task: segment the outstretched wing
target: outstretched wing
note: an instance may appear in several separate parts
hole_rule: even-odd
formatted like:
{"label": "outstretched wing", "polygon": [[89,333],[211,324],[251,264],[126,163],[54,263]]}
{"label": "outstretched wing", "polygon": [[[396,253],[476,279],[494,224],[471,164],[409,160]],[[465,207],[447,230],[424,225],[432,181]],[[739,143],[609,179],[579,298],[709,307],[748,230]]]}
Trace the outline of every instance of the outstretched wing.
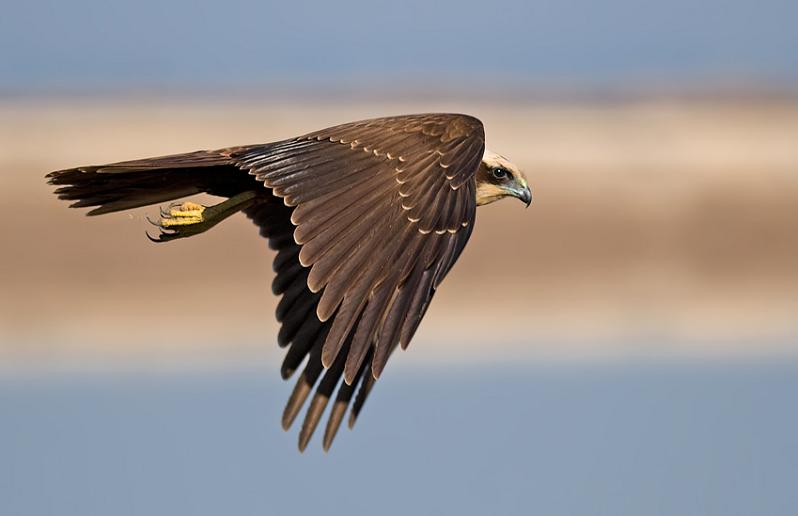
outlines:
{"label": "outstretched wing", "polygon": [[287,378],[309,354],[308,364],[298,381],[284,414],[283,425],[290,425],[326,367],[300,432],[300,449],[305,448],[339,380],[343,377],[325,434],[324,447],[329,448],[358,382],[361,386],[350,417],[351,427],[371,388],[397,344],[408,345],[436,289],[462,251],[473,228],[476,204],[474,176],[484,153],[484,130],[480,120],[464,115],[430,114],[382,118],[342,125],[276,144],[230,149],[229,158],[264,184],[284,203],[265,202],[246,210],[278,251],[274,264],[277,274],[272,289],[282,296],[276,315],[282,324],[279,339],[281,345],[290,345],[281,373]]}

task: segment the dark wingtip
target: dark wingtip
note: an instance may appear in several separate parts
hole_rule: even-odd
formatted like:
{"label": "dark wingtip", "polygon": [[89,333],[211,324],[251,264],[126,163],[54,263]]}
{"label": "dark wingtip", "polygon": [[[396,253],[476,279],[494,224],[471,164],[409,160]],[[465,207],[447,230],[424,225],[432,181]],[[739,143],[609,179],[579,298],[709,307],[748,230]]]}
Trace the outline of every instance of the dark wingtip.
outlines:
{"label": "dark wingtip", "polygon": [[298,379],[291,394],[282,414],[281,423],[284,430],[288,430],[298,414],[310,391],[312,386],[307,382],[305,372]]}
{"label": "dark wingtip", "polygon": [[[114,210],[110,210],[105,207],[102,206],[97,208],[93,209],[86,213],[87,216],[96,216],[112,212]],[[73,204],[71,207],[75,207]]]}
{"label": "dark wingtip", "polygon": [[59,171],[54,171],[47,173],[44,177],[48,180],[48,184],[57,184],[56,181],[58,178],[68,172],[70,171],[68,170],[57,170]]}
{"label": "dark wingtip", "polygon": [[323,443],[323,448],[326,453],[329,450],[336,436],[348,406],[348,399],[343,400],[337,400],[333,405],[324,434]]}
{"label": "dark wingtip", "polygon": [[329,397],[317,391],[312,399],[301,428],[299,436],[299,447],[300,451],[304,451],[313,435],[317,427],[329,399]]}
{"label": "dark wingtip", "polygon": [[360,384],[354,403],[351,409],[348,421],[348,427],[352,429],[367,398],[376,381],[376,380],[372,372],[372,363],[367,363],[363,374],[364,376]]}
{"label": "dark wingtip", "polygon": [[280,373],[283,380],[288,380],[293,374],[296,370],[296,368],[292,367],[285,366],[281,367]]}

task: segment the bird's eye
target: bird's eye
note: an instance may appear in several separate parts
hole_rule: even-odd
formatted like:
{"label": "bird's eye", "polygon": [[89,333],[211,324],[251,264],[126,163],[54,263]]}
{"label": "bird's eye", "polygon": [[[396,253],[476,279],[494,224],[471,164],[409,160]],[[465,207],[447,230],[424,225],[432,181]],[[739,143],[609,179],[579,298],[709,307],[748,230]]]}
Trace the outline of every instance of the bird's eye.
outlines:
{"label": "bird's eye", "polygon": [[492,174],[494,178],[499,179],[504,179],[510,175],[509,171],[506,169],[501,167],[497,167],[492,170]]}

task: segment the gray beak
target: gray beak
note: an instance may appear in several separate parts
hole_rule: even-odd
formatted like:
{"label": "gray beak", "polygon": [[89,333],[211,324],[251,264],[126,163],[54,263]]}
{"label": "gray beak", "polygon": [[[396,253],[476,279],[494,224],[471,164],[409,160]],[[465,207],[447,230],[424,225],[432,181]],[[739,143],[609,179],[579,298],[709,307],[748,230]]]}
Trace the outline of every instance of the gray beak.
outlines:
{"label": "gray beak", "polygon": [[531,191],[529,187],[525,187],[524,189],[519,191],[518,194],[518,198],[523,201],[526,205],[528,207],[531,205],[532,201],[532,196]]}

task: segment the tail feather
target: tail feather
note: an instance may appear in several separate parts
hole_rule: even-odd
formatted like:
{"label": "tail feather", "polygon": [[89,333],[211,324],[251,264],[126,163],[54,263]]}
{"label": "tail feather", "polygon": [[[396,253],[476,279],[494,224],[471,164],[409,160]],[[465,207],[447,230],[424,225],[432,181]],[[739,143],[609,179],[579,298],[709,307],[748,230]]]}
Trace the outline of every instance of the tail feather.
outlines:
{"label": "tail feather", "polygon": [[166,202],[204,192],[229,197],[247,188],[252,188],[254,181],[247,173],[239,170],[229,156],[229,150],[216,151],[202,151],[95,166],[87,166],[57,171],[48,174],[49,183],[60,187],[55,192],[60,199],[74,201],[71,207],[96,207],[88,215],[97,215]]}

